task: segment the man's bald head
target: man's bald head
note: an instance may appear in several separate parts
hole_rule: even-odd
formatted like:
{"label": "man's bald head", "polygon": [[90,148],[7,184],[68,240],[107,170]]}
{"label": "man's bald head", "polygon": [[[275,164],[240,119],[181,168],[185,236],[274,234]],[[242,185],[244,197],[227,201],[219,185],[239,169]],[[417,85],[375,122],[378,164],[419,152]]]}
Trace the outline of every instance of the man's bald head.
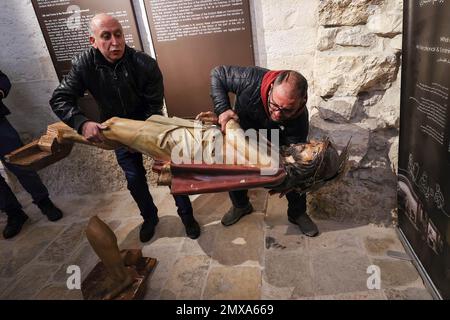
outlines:
{"label": "man's bald head", "polygon": [[120,26],[120,22],[114,17],[105,13],[98,13],[100,14],[96,14],[90,21],[89,26],[89,32],[91,36],[95,34],[95,30],[103,23],[107,21],[113,20],[117,22]]}
{"label": "man's bald head", "polygon": [[277,86],[283,83],[287,83],[292,89],[292,94],[296,95],[300,98],[307,96],[308,84],[306,79],[303,75],[296,71],[292,70],[283,70],[277,77],[274,82],[274,86]]}
{"label": "man's bald head", "polygon": [[94,16],[91,21],[89,27],[90,31],[90,35],[89,39],[92,46],[100,51],[104,57],[109,62],[114,63],[123,57],[125,50],[125,40],[122,27],[119,21],[114,17],[104,13],[101,13]]}
{"label": "man's bald head", "polygon": [[271,119],[276,122],[282,122],[286,120],[294,119],[298,117],[302,114],[307,102],[307,92],[308,86],[307,81],[304,76],[297,72],[292,70],[286,70],[279,73],[274,82],[269,93],[269,112]]}

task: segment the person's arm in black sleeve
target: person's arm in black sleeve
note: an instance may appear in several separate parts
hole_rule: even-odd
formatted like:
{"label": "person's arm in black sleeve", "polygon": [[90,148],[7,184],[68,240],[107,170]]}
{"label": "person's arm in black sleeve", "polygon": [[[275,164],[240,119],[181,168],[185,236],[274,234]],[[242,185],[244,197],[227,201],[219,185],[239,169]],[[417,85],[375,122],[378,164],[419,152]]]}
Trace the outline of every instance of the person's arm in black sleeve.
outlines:
{"label": "person's arm in black sleeve", "polygon": [[211,80],[210,95],[213,101],[214,107],[214,111],[218,116],[231,108],[230,102],[228,94],[230,91],[238,96],[243,88],[244,88],[251,73],[252,68],[235,66],[218,66],[211,70]]}
{"label": "person's arm in black sleeve", "polygon": [[162,111],[163,103],[164,92],[163,77],[156,60],[147,55],[142,55],[141,59],[142,59],[141,63],[144,63],[144,67],[142,71],[138,72],[143,72],[147,75],[146,80],[145,87],[143,92],[146,104],[145,117],[147,118],[154,114],[162,115]]}
{"label": "person's arm in black sleeve", "polygon": [[89,120],[80,110],[77,103],[79,97],[83,97],[85,90],[85,86],[81,76],[81,72],[78,61],[74,59],[71,70],[63,79],[60,84],[55,90],[49,102],[54,113],[64,122],[81,134],[81,127],[83,123]]}
{"label": "person's arm in black sleeve", "polygon": [[0,99],[6,98],[10,90],[11,86],[11,84],[9,79],[0,69]]}
{"label": "person's arm in black sleeve", "polygon": [[252,76],[255,68],[251,67],[227,66],[217,66],[211,72],[211,84],[210,95],[213,101],[214,107],[214,111],[218,117],[218,123],[220,124],[222,132],[225,132],[228,121],[232,119],[239,122],[239,117],[231,107],[231,106],[228,94],[230,92],[239,96],[244,89],[249,85],[253,85],[251,82]]}

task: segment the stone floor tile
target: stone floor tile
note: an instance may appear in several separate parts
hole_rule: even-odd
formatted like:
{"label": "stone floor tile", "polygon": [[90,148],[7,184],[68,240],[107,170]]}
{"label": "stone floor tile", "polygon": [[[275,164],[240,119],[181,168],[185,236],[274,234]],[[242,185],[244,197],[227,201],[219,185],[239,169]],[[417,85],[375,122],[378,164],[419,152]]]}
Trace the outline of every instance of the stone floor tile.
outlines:
{"label": "stone floor tile", "polygon": [[359,238],[354,233],[350,232],[346,232],[346,230],[334,230],[332,231],[320,230],[320,225],[319,228],[320,232],[318,236],[309,239],[309,246],[310,250],[334,249],[345,248],[351,248],[354,250],[362,250],[359,244]]}
{"label": "stone floor tile", "polygon": [[206,226],[201,226],[201,233],[200,237],[194,240],[187,237],[184,238],[183,244],[180,252],[180,256],[205,255],[211,257],[215,247],[214,248],[215,241],[220,229],[225,228],[219,222],[214,224],[210,224]]}
{"label": "stone floor tile", "polygon": [[121,191],[109,195],[107,194],[102,196],[96,204],[91,208],[91,212],[90,216],[97,215],[100,219],[109,218],[125,219],[128,218],[137,218],[141,217],[140,212],[136,204],[131,196],[128,191]]}
{"label": "stone floor tile", "polygon": [[254,213],[244,217],[237,223],[231,226],[225,227],[223,226],[219,229],[215,239],[214,248],[212,255],[215,264],[227,265],[231,266],[236,265],[240,265],[245,263],[255,265],[260,265],[263,263],[262,258],[264,247],[264,241],[263,218],[262,214]]}
{"label": "stone floor tile", "polygon": [[169,194],[168,194],[160,200],[157,206],[158,210],[158,215],[160,218],[165,216],[169,216],[178,217],[177,209],[174,198]]}
{"label": "stone floor tile", "polygon": [[95,266],[100,260],[92,248],[89,243],[83,243],[77,249],[65,262],[60,264],[60,266],[55,274],[54,273],[53,280],[54,282],[58,282],[65,283],[69,276],[67,273],[67,268],[71,265],[75,265],[80,267],[81,277],[82,282],[92,270]]}
{"label": "stone floor tile", "polygon": [[0,247],[0,255],[3,259],[0,259],[0,277],[5,278],[9,278],[14,276],[24,267],[38,256],[58,235],[65,227],[61,225],[47,225],[49,226],[34,227],[26,233],[26,237],[14,238],[10,240],[0,240],[2,244]]}
{"label": "stone floor tile", "polygon": [[265,222],[268,226],[283,225],[288,225],[287,211],[287,207],[288,203],[285,197],[281,198],[277,195],[268,196],[267,208],[265,216]]}
{"label": "stone floor tile", "polygon": [[266,189],[252,189],[248,191],[248,196],[253,207],[255,212],[265,212],[267,207],[268,194],[268,190]]}
{"label": "stone floor tile", "polygon": [[193,299],[197,300],[201,298],[202,290],[205,283],[211,259],[206,256],[184,256],[177,260],[161,292],[160,299],[178,299],[189,300]]}
{"label": "stone floor tile", "polygon": [[10,277],[12,278],[0,278],[0,297],[2,297],[5,292],[10,289],[10,284],[12,283],[13,285],[15,281],[15,277]]}
{"label": "stone floor tile", "polygon": [[208,300],[253,300],[261,298],[261,269],[257,267],[251,267],[241,266],[237,267],[223,266],[216,266],[211,268],[209,272],[205,289],[203,295],[203,299]]}
{"label": "stone floor tile", "polygon": [[153,237],[147,244],[162,245],[181,244],[186,236],[184,225],[182,224],[181,219],[177,216],[164,216],[160,217],[158,225],[156,226],[155,233]]}
{"label": "stone floor tile", "polygon": [[1,299],[21,300],[22,299],[32,299],[34,295],[38,293],[46,283],[59,266],[57,265],[51,265],[38,264],[29,266],[20,273],[22,274],[17,277],[17,281],[7,290],[4,293],[0,298]]}
{"label": "stone floor tile", "polygon": [[132,219],[129,219],[122,222],[115,232],[114,232],[117,239],[117,243],[120,245],[123,243],[127,244],[131,242],[132,243],[136,243],[139,239],[139,233],[140,227],[143,221],[141,218],[136,218]]}
{"label": "stone floor tile", "polygon": [[161,202],[168,198],[169,200],[170,198],[173,203],[174,201],[172,196],[169,192],[169,188],[166,186],[151,186],[149,189],[152,196],[154,202],[157,207],[160,208],[161,206]]}
{"label": "stone floor tile", "polygon": [[194,216],[200,225],[207,225],[221,220],[223,216],[228,210],[231,206],[231,202],[229,198],[228,193],[217,193],[215,194],[207,194],[201,195],[193,201],[193,206]]}
{"label": "stone floor tile", "polygon": [[351,248],[344,248],[340,249],[329,249],[325,250],[311,251],[312,269],[313,274],[314,292],[317,295],[332,295],[342,293],[363,291],[367,290],[367,277],[368,279],[367,269],[372,263],[365,254]]}
{"label": "stone floor tile", "polygon": [[74,195],[69,198],[67,197],[57,197],[53,199],[55,203],[63,212],[63,218],[56,223],[65,224],[70,224],[78,222],[82,219],[85,220],[96,214],[95,212],[95,208],[101,208],[106,211],[107,210],[103,209],[106,203],[97,197],[94,197],[90,195]]}
{"label": "stone floor tile", "polygon": [[56,284],[58,285],[52,284],[54,285],[48,285],[38,292],[34,299],[39,300],[83,300],[83,296],[81,290],[82,289],[74,289],[70,290],[63,284]]}
{"label": "stone floor tile", "polygon": [[87,225],[85,221],[80,223],[75,223],[67,227],[62,234],[60,234],[46,250],[39,256],[38,261],[48,263],[60,263],[66,260],[77,248],[85,238],[85,230]]}
{"label": "stone floor tile", "polygon": [[314,295],[311,269],[310,268],[310,260],[308,254],[305,252],[300,250],[296,251],[292,250],[266,250],[265,255],[265,266],[263,270],[263,277],[266,282],[272,286],[280,288],[293,288],[291,295],[287,298],[296,298]]}
{"label": "stone floor tile", "polygon": [[404,289],[388,288],[390,289],[385,289],[384,292],[388,300],[431,300],[433,299],[431,295],[426,289],[418,288],[408,288]]}
{"label": "stone floor tile", "polygon": [[317,296],[316,295],[315,300],[386,300],[386,299],[381,290],[372,290],[368,291],[352,292],[332,295]]}
{"label": "stone floor tile", "polygon": [[419,277],[417,270],[413,266],[412,262],[408,261],[399,260],[395,260],[391,258],[387,258],[385,259],[373,259],[373,264],[379,267],[381,275],[381,289],[387,289],[392,287],[401,286],[405,286],[414,283]]}
{"label": "stone floor tile", "polygon": [[297,228],[293,226],[283,225],[278,225],[274,226],[267,226],[265,230],[265,249],[276,250],[299,250],[305,252],[308,247],[308,240],[306,236],[302,234]]}
{"label": "stone floor tile", "polygon": [[294,290],[294,287],[279,287],[272,285],[264,279],[264,275],[262,280],[261,295],[261,299],[264,300],[287,300],[291,298]]}
{"label": "stone floor tile", "polygon": [[160,298],[161,289],[163,289],[167,280],[171,273],[175,263],[178,257],[179,251],[181,247],[181,242],[180,244],[164,245],[157,245],[149,244],[144,246],[142,250],[143,257],[149,257],[157,259],[157,264],[154,270],[147,280],[147,290],[144,299],[148,299],[152,300]]}
{"label": "stone floor tile", "polygon": [[383,228],[372,226],[366,226],[364,231],[360,230],[361,234],[360,237],[364,247],[368,254],[372,256],[385,256],[388,250],[401,252],[405,254],[405,250],[398,237],[396,233],[394,228]]}

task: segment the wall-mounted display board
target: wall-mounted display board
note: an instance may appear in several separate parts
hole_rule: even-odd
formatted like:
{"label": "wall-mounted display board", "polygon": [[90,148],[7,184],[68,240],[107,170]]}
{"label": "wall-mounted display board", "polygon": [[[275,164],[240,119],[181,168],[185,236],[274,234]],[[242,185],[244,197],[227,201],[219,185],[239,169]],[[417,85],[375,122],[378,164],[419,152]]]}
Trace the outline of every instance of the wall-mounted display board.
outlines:
{"label": "wall-mounted display board", "polygon": [[212,103],[209,93],[211,69],[218,65],[254,65],[249,0],[144,0],[153,43],[158,63],[162,71],[164,78],[166,104],[169,116],[191,118],[201,111],[212,110]]}
{"label": "wall-mounted display board", "polygon": [[[89,23],[91,19],[95,14],[104,12],[116,17],[122,24],[127,45],[138,50],[142,50],[142,46],[138,31],[134,12],[131,0],[31,0],[42,31],[59,80],[70,71],[72,58],[89,47]],[[89,95],[85,95],[85,97],[79,101],[80,107],[87,114],[94,119],[98,119],[98,112],[94,99]]]}
{"label": "wall-mounted display board", "polygon": [[450,83],[450,1],[439,0],[431,1],[404,0],[403,52],[400,126],[398,183],[398,213],[400,233],[416,259],[416,263],[437,297],[450,299],[450,114],[449,105]]}

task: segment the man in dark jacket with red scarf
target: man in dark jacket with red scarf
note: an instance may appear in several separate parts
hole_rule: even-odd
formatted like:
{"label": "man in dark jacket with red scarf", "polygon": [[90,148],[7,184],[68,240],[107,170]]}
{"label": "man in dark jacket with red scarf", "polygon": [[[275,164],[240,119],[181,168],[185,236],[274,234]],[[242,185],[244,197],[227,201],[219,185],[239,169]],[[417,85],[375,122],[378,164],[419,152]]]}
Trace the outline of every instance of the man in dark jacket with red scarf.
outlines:
{"label": "man in dark jacket with red scarf", "polygon": [[[218,66],[211,71],[211,95],[214,105],[214,110],[219,118],[219,123],[224,131],[227,122],[231,119],[238,121],[242,129],[279,129],[280,145],[306,142],[309,128],[307,104],[307,81],[300,73],[291,70],[273,71],[258,67]],[[319,233],[316,226],[306,213],[306,194],[301,195],[295,191],[291,191],[286,194],[288,202],[288,221],[298,225],[301,231],[308,236],[315,236]],[[253,208],[247,195],[247,190],[229,192],[233,207],[222,217],[222,224],[226,226],[234,224],[243,216],[252,212]],[[228,96],[230,92],[236,94],[236,101],[233,109]]]}

